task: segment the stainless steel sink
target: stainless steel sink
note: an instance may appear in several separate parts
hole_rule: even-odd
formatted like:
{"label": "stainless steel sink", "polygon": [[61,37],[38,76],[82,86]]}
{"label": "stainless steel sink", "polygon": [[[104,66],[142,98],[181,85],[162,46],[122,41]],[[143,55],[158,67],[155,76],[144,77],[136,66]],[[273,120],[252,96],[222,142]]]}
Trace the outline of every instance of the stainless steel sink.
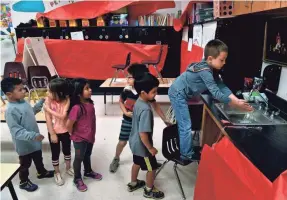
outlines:
{"label": "stainless steel sink", "polygon": [[250,112],[246,112],[238,110],[227,105],[222,103],[216,103],[215,105],[218,109],[232,124],[237,125],[282,125],[287,124],[287,121],[278,115],[271,118],[269,113],[263,110],[261,110],[260,106],[257,104],[250,104],[254,109],[254,111]]}

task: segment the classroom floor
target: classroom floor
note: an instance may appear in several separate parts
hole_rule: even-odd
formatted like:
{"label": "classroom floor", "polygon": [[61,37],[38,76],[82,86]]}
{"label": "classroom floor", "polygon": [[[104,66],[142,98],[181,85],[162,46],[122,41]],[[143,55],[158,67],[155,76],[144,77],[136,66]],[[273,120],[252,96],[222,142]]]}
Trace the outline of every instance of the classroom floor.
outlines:
{"label": "classroom floor", "polygon": [[[39,186],[38,190],[32,193],[27,192],[19,189],[18,185],[19,181],[18,175],[12,180],[19,200],[40,200],[52,199],[71,200],[86,199],[109,200],[140,200],[145,199],[143,196],[143,190],[139,190],[131,193],[126,190],[126,185],[130,180],[130,171],[132,164],[132,156],[128,144],[122,155],[119,169],[115,174],[109,173],[109,165],[112,160],[114,155],[120,129],[121,121],[121,112],[118,103],[111,104],[111,102],[107,103],[107,116],[104,115],[103,96],[93,96],[96,110],[97,120],[97,127],[96,140],[93,151],[92,158],[92,166],[95,171],[100,173],[104,176],[102,181],[84,180],[88,187],[87,191],[82,193],[77,191],[72,182],[72,178],[62,172],[64,178],[66,182],[64,186],[58,186],[54,183],[54,179],[37,180],[36,175],[36,171],[33,164],[30,171],[30,179]],[[165,192],[165,199],[170,200],[182,199],[173,170],[173,164],[169,162],[156,179],[155,184],[158,188]],[[1,163],[18,163],[18,156],[12,148],[11,136],[5,123],[1,123]],[[185,167],[179,167],[179,174],[187,199],[193,199],[193,195],[197,172],[197,164],[192,164]],[[157,158],[161,163],[165,160],[161,153],[162,131],[165,126],[159,117],[155,115],[154,138],[154,145],[159,151]],[[46,136],[43,143],[43,157],[44,163],[47,169],[52,169],[50,149],[48,144],[46,124],[39,124],[40,132]],[[5,188],[1,193],[1,200],[10,200],[11,198],[8,188]],[[167,96],[157,96],[157,102],[167,102]],[[145,172],[140,172],[139,178],[145,180]],[[168,104],[164,103],[162,107],[164,111],[168,108]],[[61,168],[64,169],[63,158],[61,156]],[[118,102],[118,97],[114,97],[114,102]],[[112,100],[108,96],[107,101]]]}

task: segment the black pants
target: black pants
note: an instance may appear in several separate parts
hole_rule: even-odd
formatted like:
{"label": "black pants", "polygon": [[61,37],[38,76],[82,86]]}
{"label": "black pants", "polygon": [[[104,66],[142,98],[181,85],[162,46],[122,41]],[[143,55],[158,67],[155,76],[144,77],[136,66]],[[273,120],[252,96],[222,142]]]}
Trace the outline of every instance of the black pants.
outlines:
{"label": "black pants", "polygon": [[19,175],[21,182],[24,182],[28,180],[29,173],[29,169],[31,165],[33,159],[33,161],[36,167],[38,174],[43,174],[47,172],[47,171],[44,167],[42,155],[42,151],[40,150],[23,156],[19,156],[20,164],[20,168]]}
{"label": "black pants", "polygon": [[62,151],[64,155],[64,159],[67,160],[71,160],[71,142],[69,133],[67,132],[68,133],[58,134],[57,135],[58,139],[58,143],[52,143],[51,140],[50,133],[49,135],[49,139],[52,155],[52,162],[53,166],[57,166],[59,165],[60,147],[60,143],[62,143]]}
{"label": "black pants", "polygon": [[74,143],[75,153],[75,157],[73,165],[75,174],[74,176],[74,180],[81,179],[81,164],[83,161],[84,167],[84,169],[85,173],[89,173],[92,171],[91,164],[91,155],[93,147],[93,144],[83,141],[81,142],[72,142]]}

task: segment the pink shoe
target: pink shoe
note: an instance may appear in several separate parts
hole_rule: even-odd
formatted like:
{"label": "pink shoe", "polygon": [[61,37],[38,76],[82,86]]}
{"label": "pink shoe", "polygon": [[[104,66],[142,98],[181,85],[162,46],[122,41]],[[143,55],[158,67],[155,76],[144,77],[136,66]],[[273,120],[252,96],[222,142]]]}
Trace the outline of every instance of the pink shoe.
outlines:
{"label": "pink shoe", "polygon": [[103,176],[102,178],[102,175],[93,171],[89,172],[91,173],[84,173],[84,178],[90,178],[100,181],[98,180],[102,180]]}
{"label": "pink shoe", "polygon": [[84,183],[82,179],[76,179],[78,180],[74,181],[74,183],[77,188],[80,192],[84,192],[87,191],[88,188],[87,187]]}

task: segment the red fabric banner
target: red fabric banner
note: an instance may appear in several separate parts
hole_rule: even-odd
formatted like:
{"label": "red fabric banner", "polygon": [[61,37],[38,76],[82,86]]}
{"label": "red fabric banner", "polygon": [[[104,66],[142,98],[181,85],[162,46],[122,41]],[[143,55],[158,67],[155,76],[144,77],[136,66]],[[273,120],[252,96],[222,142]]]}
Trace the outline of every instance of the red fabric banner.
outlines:
{"label": "red fabric banner", "polygon": [[46,13],[37,13],[36,18],[45,17],[51,19],[60,20],[83,19],[91,19],[102,15],[108,13],[118,10],[121,8],[128,6],[129,14],[131,19],[135,19],[137,17],[141,15],[145,15],[153,13],[159,9],[168,8],[174,8],[176,3],[172,0],[168,1],[150,1],[138,0],[136,1],[83,1],[77,2],[70,4],[65,5],[50,11]]}
{"label": "red fabric banner", "polygon": [[[127,43],[115,42],[91,41],[56,40],[52,39],[48,40],[45,40],[45,44],[50,57],[57,71],[60,76],[73,78],[80,77],[96,80],[104,80],[113,76],[115,71],[112,67],[114,65],[125,64],[127,54],[131,51],[131,63],[139,63],[143,60],[157,60],[160,49],[160,45],[147,45]],[[157,66],[160,71],[164,65],[167,53],[167,47],[165,44],[159,65]],[[18,51],[21,55],[23,52],[24,40],[20,39],[18,42]],[[150,72],[156,75],[155,71],[150,66]],[[17,61],[22,61],[22,56],[17,56]]]}
{"label": "red fabric banner", "polygon": [[179,19],[174,19],[174,28],[176,31],[180,31],[182,29],[186,22],[188,15],[189,17],[192,13],[191,12],[193,7],[196,2],[197,1],[190,1],[187,5]]}
{"label": "red fabric banner", "polygon": [[202,59],[203,52],[203,48],[195,45],[192,46],[192,51],[188,51],[188,44],[187,42],[182,40],[181,47],[181,64],[180,73],[182,73],[187,70],[188,65],[192,63],[201,61]]}
{"label": "red fabric banner", "polygon": [[229,139],[224,138],[218,143],[213,145],[213,148],[205,145],[203,149],[202,156],[198,171],[198,175],[194,195],[194,200],[243,200],[287,200],[287,170],[283,173],[272,183],[235,147]]}

